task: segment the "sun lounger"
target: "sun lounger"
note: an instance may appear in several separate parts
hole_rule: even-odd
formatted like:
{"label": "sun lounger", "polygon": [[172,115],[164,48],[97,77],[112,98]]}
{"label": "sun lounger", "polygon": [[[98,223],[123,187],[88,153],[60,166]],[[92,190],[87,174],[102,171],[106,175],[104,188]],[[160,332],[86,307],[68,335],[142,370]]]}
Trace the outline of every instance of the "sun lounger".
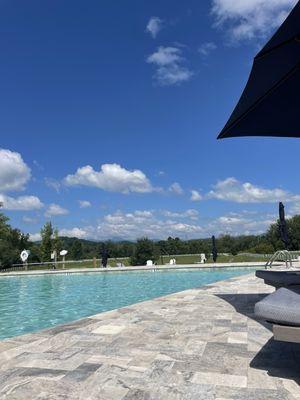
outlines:
{"label": "sun lounger", "polygon": [[259,278],[263,279],[266,285],[267,284],[273,286],[276,288],[293,286],[295,285],[299,285],[300,287],[300,271],[274,271],[258,270],[255,275]]}
{"label": "sun lounger", "polygon": [[273,324],[273,329],[274,339],[276,340],[300,343],[300,285],[287,288],[281,288],[266,297],[255,305],[255,316],[272,324]]}

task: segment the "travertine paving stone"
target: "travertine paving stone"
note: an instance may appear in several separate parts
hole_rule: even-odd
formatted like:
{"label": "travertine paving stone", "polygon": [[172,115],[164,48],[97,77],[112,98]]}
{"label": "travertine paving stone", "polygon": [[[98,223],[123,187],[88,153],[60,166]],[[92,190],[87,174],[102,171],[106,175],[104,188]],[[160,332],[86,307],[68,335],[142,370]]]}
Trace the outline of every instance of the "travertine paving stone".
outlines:
{"label": "travertine paving stone", "polygon": [[256,321],[253,314],[254,304],[272,290],[252,275],[215,283],[201,288],[189,290],[104,313],[36,333],[13,338],[0,342],[0,400],[7,400],[72,400],[214,400],[275,400],[300,400],[300,346],[292,344],[273,341],[269,324]]}

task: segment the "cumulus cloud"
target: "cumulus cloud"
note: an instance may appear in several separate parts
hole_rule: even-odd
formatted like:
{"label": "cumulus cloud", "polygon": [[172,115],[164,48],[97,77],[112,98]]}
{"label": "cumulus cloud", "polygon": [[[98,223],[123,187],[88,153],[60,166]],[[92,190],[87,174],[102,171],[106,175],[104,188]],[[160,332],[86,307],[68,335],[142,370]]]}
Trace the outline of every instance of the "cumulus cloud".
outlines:
{"label": "cumulus cloud", "polygon": [[19,191],[24,189],[26,184],[29,180],[31,176],[31,172],[30,169],[23,160],[21,154],[5,149],[0,149],[0,192]]}
{"label": "cumulus cloud", "polygon": [[39,233],[33,233],[29,234],[29,237],[32,242],[40,241],[41,239],[41,234]]}
{"label": "cumulus cloud", "polygon": [[38,210],[44,207],[44,205],[37,196],[20,196],[15,198],[6,195],[0,194],[0,201],[3,205],[3,209],[9,210],[22,211]]}
{"label": "cumulus cloud", "polygon": [[46,217],[57,216],[67,215],[69,212],[68,210],[64,208],[57,204],[53,204],[55,203],[52,204],[51,203],[45,213],[45,215]]}
{"label": "cumulus cloud", "polygon": [[41,171],[45,170],[44,169],[44,168],[37,160],[33,160],[33,164]]}
{"label": "cumulus cloud", "polygon": [[134,216],[135,215],[139,217],[149,218],[153,216],[153,215],[152,211],[144,210],[137,210],[134,212]]}
{"label": "cumulus cloud", "polygon": [[203,231],[202,227],[195,223],[191,223],[191,219],[196,215],[195,210],[188,210],[185,217],[181,215],[177,217],[180,221],[170,215],[164,215],[160,212],[156,212],[148,210],[139,210],[127,213],[119,211],[106,215],[98,221],[98,224],[94,226],[76,227],[69,229],[64,229],[60,231],[60,235],[97,240],[105,240],[111,238],[129,240],[135,240],[140,237],[146,236],[152,239],[156,239],[165,238],[169,236],[190,237],[198,237]]}
{"label": "cumulus cloud", "polygon": [[87,208],[91,207],[91,202],[86,200],[79,200],[78,203],[79,203],[79,207],[82,208]]}
{"label": "cumulus cloud", "polygon": [[163,20],[158,17],[151,17],[146,27],[146,31],[151,34],[151,36],[155,39],[163,27]]}
{"label": "cumulus cloud", "polygon": [[188,218],[193,220],[197,220],[199,215],[199,212],[196,210],[192,209],[188,209],[188,210],[181,212],[173,212],[166,210],[163,211],[162,214],[167,217],[172,218]]}
{"label": "cumulus cloud", "polygon": [[249,221],[245,218],[242,218],[237,216],[233,216],[229,215],[230,216],[223,216],[218,219],[218,223],[219,221],[222,226],[234,226],[246,223]]}
{"label": "cumulus cloud", "polygon": [[140,237],[146,236],[152,239],[165,239],[170,236],[186,239],[209,237],[213,234],[217,236],[224,234],[238,235],[241,234],[257,234],[264,233],[272,222],[273,224],[276,220],[276,216],[262,214],[254,214],[245,212],[237,213],[229,213],[213,219],[206,218],[203,222],[198,214],[197,210],[191,210],[179,212],[175,212],[167,210],[144,210],[128,212],[117,211],[103,216],[96,224],[82,227],[76,226],[69,229],[60,229],[60,235],[84,239],[101,240],[113,239],[126,240],[135,240]]}
{"label": "cumulus cloud", "polygon": [[207,198],[213,198],[221,200],[230,201],[240,203],[275,203],[279,201],[295,201],[300,200],[300,195],[296,195],[279,188],[271,189],[267,189],[252,184],[248,182],[243,183],[232,177],[218,182],[208,194]]}
{"label": "cumulus cloud", "polygon": [[298,0],[216,0],[212,0],[212,6],[211,10],[212,14],[215,18],[215,24],[219,27],[223,27],[228,30],[231,39],[235,41],[248,40],[258,37],[264,37],[281,24],[297,1]]}
{"label": "cumulus cloud", "polygon": [[105,164],[101,166],[100,171],[94,170],[92,166],[88,165],[77,169],[76,173],[67,176],[64,180],[65,184],[69,186],[74,186],[78,185],[94,187],[112,192],[118,192],[126,194],[131,192],[142,193],[148,193],[155,190],[146,176],[142,171],[136,169],[131,171],[124,168],[117,164]]}
{"label": "cumulus cloud", "polygon": [[294,215],[300,215],[300,201],[295,203],[290,207],[289,213],[293,216]]}
{"label": "cumulus cloud", "polygon": [[177,85],[184,82],[190,80],[193,75],[193,72],[185,66],[186,59],[182,55],[182,50],[177,47],[166,47],[160,46],[156,51],[147,58],[147,62],[156,66],[156,72],[154,78],[157,83],[162,86],[168,86]]}
{"label": "cumulus cloud", "polygon": [[239,235],[261,234],[266,232],[266,231],[271,224],[275,222],[276,218],[272,218],[264,215],[257,215],[253,218],[254,217],[250,218],[248,214],[247,218],[244,212],[240,214],[235,214],[234,216],[230,214],[222,216],[212,221],[208,224],[206,228],[208,233],[218,235],[225,234],[229,234],[234,236]]}
{"label": "cumulus cloud", "polygon": [[135,239],[142,236],[146,236],[153,239],[165,238],[169,236],[182,236],[189,235],[193,236],[198,235],[202,232],[202,228],[195,224],[184,221],[177,221],[173,219],[162,219],[155,215],[144,217],[139,216],[134,213],[126,213],[118,212],[113,214],[107,215],[97,228],[98,232],[106,233],[107,236]]}
{"label": "cumulus cloud", "polygon": [[59,230],[59,236],[69,237],[81,239],[87,239],[91,237],[90,234],[92,234],[92,229],[86,228],[85,229],[83,228],[73,227],[75,228],[67,229],[63,229]]}
{"label": "cumulus cloud", "polygon": [[205,42],[199,46],[198,51],[202,56],[206,57],[212,52],[218,48],[214,42]]}
{"label": "cumulus cloud", "polygon": [[25,216],[22,217],[22,221],[29,224],[36,224],[38,221],[39,220],[35,217],[30,217],[25,215]]}
{"label": "cumulus cloud", "polygon": [[200,201],[204,198],[203,197],[199,192],[200,191],[195,190],[191,190],[191,196],[190,200],[193,201]]}
{"label": "cumulus cloud", "polygon": [[179,183],[175,182],[171,185],[170,186],[168,190],[169,192],[177,195],[181,195],[185,192],[184,191]]}
{"label": "cumulus cloud", "polygon": [[44,180],[45,180],[45,185],[54,190],[58,193],[59,193],[61,188],[61,184],[58,180],[51,178],[46,177]]}

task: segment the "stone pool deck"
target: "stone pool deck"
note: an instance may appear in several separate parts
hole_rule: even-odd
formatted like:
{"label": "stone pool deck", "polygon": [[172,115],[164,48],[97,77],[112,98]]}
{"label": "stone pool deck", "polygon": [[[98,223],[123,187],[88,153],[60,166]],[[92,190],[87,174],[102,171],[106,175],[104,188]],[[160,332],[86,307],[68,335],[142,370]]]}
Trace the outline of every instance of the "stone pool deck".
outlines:
{"label": "stone pool deck", "polygon": [[113,311],[96,315],[68,324],[31,334],[10,339],[0,342],[0,399],[27,400],[67,400],[90,400],[94,399],[109,400],[203,400],[247,399],[256,400],[300,399],[300,345],[273,341],[269,325],[254,320],[253,307],[254,303],[273,290],[251,275],[235,278],[148,301]]}

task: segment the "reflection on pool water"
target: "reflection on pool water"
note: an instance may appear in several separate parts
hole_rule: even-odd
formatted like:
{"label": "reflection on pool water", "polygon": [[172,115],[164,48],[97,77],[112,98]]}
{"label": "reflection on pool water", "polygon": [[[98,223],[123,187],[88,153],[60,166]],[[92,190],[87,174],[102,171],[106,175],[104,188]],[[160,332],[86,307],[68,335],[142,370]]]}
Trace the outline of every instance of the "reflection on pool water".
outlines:
{"label": "reflection on pool water", "polygon": [[98,313],[118,308],[146,300],[176,292],[205,285],[214,282],[232,277],[250,273],[254,268],[221,268],[208,270],[200,269],[141,271],[94,273],[62,274],[23,276],[0,277],[0,338],[6,338],[34,331],[75,320]]}

